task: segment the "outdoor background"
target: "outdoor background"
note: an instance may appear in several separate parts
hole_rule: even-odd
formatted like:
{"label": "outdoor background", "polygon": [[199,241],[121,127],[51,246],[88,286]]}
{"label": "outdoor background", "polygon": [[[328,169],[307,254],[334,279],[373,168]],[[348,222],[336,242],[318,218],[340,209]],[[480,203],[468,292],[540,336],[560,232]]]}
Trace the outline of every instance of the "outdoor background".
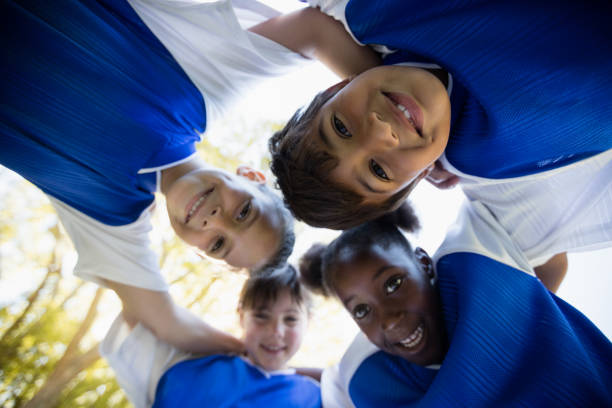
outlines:
{"label": "outdoor background", "polygon": [[[114,293],[73,277],[71,272],[76,260],[76,255],[46,197],[33,186],[5,168],[0,167],[0,407],[130,407],[114,380],[112,372],[98,354],[97,347],[121,307]],[[335,82],[336,78],[314,62],[292,75],[264,83],[238,103],[225,119],[210,127],[199,150],[209,163],[233,171],[239,163],[259,168],[268,169],[267,139],[297,108],[307,102],[317,91]],[[202,260],[188,247],[175,238],[168,222],[162,197],[158,197],[154,231],[152,239],[174,299],[217,327],[240,335],[235,311],[237,298],[244,276],[230,271],[219,263]],[[612,339],[612,319],[607,295],[612,289],[612,277],[609,272],[612,261],[612,248],[588,253],[571,254],[569,258],[570,270],[558,294],[592,319],[608,337]],[[304,345],[292,361],[294,365],[323,367],[337,361],[355,333],[357,328],[336,302],[317,299],[316,309]],[[424,227],[409,239],[433,254],[442,240],[447,226],[453,221],[462,196],[460,189],[440,191],[422,182],[411,197]],[[294,263],[313,242],[326,242],[334,238],[338,232],[312,229],[302,224],[296,224],[297,244],[291,259]],[[270,2],[276,6],[292,6],[294,2]]]}

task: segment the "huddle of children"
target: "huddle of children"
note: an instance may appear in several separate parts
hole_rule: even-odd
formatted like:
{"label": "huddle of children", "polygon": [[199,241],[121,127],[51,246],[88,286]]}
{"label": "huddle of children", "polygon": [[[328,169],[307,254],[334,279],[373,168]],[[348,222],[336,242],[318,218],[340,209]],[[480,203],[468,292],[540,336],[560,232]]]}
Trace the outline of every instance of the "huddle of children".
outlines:
{"label": "huddle of children", "polygon": [[[125,307],[101,347],[131,399],[138,406],[414,406],[612,406],[612,344],[585,316],[553,294],[567,268],[556,261],[567,252],[612,244],[612,108],[608,101],[612,82],[612,33],[609,23],[612,7],[604,1],[592,8],[539,0],[537,5],[512,2],[412,2],[404,0],[312,0],[312,7],[242,30],[229,1],[172,4],[166,0],[63,2],[50,6],[37,1],[4,4],[2,48],[11,57],[4,66],[0,163],[22,174],[49,195],[80,255],[75,273],[116,290]],[[263,173],[242,166],[236,176],[210,167],[194,158],[194,145],[214,113],[254,78],[276,74],[300,56],[315,56],[347,79],[322,92],[269,140],[273,171],[291,213],[310,225],[346,230],[328,246],[316,245],[301,260],[299,273],[284,263],[293,246],[292,219],[280,200],[267,190]],[[165,194],[170,221],[178,236],[207,254],[251,271],[241,295],[239,311],[244,333],[242,341],[217,330],[174,304],[148,245],[149,216],[155,190]],[[302,280],[312,289],[339,299],[362,330],[339,364],[323,371],[321,387],[287,369],[287,362],[299,347],[311,304]],[[459,181],[468,199],[456,223],[432,259],[420,248],[413,249],[399,229],[413,231],[419,223],[404,200],[423,177],[440,186]],[[382,67],[374,53],[354,41],[370,45],[384,55]],[[268,8],[254,9],[271,17]]]}

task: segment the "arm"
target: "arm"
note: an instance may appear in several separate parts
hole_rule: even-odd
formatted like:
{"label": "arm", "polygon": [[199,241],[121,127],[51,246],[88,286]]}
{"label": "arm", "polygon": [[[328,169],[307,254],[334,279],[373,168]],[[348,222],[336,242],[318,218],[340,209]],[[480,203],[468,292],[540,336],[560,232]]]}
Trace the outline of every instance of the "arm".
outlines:
{"label": "arm", "polygon": [[208,355],[218,353],[234,353],[238,354],[243,352],[244,346],[240,340],[209,325],[187,310],[175,304],[167,292],[153,291],[106,280],[106,284],[115,291],[122,301],[124,318],[131,325],[138,321],[147,327],[160,339],[183,350]]}
{"label": "arm", "polygon": [[315,8],[308,7],[297,11],[270,19],[251,28],[249,30],[276,42],[308,58],[315,58],[319,60],[339,76],[344,78],[352,75],[356,75],[381,63],[378,55],[368,47],[357,44],[344,28],[342,24]]}
{"label": "arm", "polygon": [[567,273],[568,266],[567,253],[560,253],[550,258],[546,263],[534,268],[535,274],[549,291],[555,294]]}
{"label": "arm", "polygon": [[296,368],[295,369],[297,374],[309,377],[319,382],[321,381],[322,370],[321,368],[303,367],[298,367]]}

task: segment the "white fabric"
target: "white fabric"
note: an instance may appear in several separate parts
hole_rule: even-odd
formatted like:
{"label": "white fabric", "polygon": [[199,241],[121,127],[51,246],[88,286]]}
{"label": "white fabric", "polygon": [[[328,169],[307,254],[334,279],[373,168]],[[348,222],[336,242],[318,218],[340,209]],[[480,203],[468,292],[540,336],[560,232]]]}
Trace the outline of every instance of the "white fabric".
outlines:
{"label": "white fabric", "polygon": [[247,26],[277,15],[276,11],[254,0],[240,0],[236,1],[224,0],[206,3],[181,0],[128,0],[141,19],[164,45],[204,96],[207,117],[206,122],[210,123],[218,118],[229,104],[245,92],[257,80],[287,73],[299,63],[308,60],[273,41],[243,29],[241,23]]}
{"label": "white fabric", "polygon": [[322,404],[324,408],[353,408],[355,407],[350,398],[348,391],[349,384],[353,375],[363,361],[373,354],[380,350],[370,342],[362,332],[359,332],[344,354],[340,362],[323,370],[321,380],[321,388]]}
{"label": "white fabric", "polygon": [[100,353],[114,371],[117,381],[125,392],[128,398],[136,408],[146,408],[151,407],[155,399],[156,387],[163,374],[171,367],[181,361],[195,357],[191,354],[186,353],[161,341],[142,325],[138,324],[131,330],[120,314],[114,322],[100,345]]}
{"label": "white fabric", "polygon": [[567,166],[538,174],[508,179],[494,180],[467,175],[454,168],[444,156],[441,159],[444,166],[450,171],[459,175],[461,186],[469,200],[482,202],[493,214],[512,239],[524,253],[532,266],[537,266],[545,262],[552,256],[560,252],[592,250],[612,245],[612,149],[598,155]]}
{"label": "white fabric", "polygon": [[533,270],[524,254],[487,208],[481,202],[470,202],[464,201],[459,210],[457,218],[454,224],[450,226],[444,240],[433,256],[434,264],[443,256],[451,253],[466,252],[479,254],[513,267],[533,276],[536,276]]}
{"label": "white fabric", "polygon": [[[469,252],[483,255],[534,276],[534,271],[530,266],[525,256],[495,219],[488,209],[482,203],[465,201],[461,206],[456,223],[450,227],[444,241],[433,257],[435,266],[442,256],[452,253],[461,252]],[[321,388],[323,407],[328,408],[353,408],[354,405],[350,399],[348,388],[352,377],[364,360],[379,350],[376,346],[371,343],[362,332],[359,332],[343,356],[339,363],[324,370],[322,375]],[[439,364],[427,367],[433,369],[440,369]]]}
{"label": "white fabric", "polygon": [[160,291],[165,291],[169,288],[161,274],[157,255],[150,247],[149,233],[152,228],[150,219],[154,204],[144,211],[137,220],[130,224],[119,226],[109,226],[94,219],[52,197],[48,196],[56,210],[63,225],[71,239],[78,254],[78,259],[74,271],[75,275],[105,287],[102,278],[117,282],[146,289]]}

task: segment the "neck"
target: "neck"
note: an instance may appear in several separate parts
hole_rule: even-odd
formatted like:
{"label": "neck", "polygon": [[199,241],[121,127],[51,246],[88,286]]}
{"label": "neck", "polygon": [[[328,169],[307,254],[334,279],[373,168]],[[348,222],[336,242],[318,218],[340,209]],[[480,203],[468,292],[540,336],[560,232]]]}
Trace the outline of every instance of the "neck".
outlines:
{"label": "neck", "polygon": [[162,194],[166,195],[176,180],[177,180],[184,175],[194,170],[206,167],[206,164],[200,159],[196,157],[186,162],[181,163],[175,166],[165,169],[161,171],[161,185],[160,189]]}

